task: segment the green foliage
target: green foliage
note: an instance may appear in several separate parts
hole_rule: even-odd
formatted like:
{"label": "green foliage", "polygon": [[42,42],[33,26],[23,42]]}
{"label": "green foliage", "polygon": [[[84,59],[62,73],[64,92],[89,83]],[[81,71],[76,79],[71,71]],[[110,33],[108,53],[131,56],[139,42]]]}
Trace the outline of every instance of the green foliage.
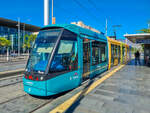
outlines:
{"label": "green foliage", "polygon": [[33,42],[34,42],[37,36],[38,35],[34,35],[32,34],[28,37],[30,37],[30,41]]}
{"label": "green foliage", "polygon": [[142,30],[136,30],[140,33],[150,33],[150,29],[140,29]]}
{"label": "green foliage", "polygon": [[9,47],[11,45],[11,41],[6,39],[7,38],[1,37],[0,38],[0,47]]}
{"label": "green foliage", "polygon": [[144,50],[144,44],[141,44],[142,50]]}
{"label": "green foliage", "polygon": [[28,35],[26,34],[24,37],[24,41],[23,48],[27,48],[27,49],[31,48],[32,44],[35,40],[37,36],[38,35],[32,35],[34,34]]}

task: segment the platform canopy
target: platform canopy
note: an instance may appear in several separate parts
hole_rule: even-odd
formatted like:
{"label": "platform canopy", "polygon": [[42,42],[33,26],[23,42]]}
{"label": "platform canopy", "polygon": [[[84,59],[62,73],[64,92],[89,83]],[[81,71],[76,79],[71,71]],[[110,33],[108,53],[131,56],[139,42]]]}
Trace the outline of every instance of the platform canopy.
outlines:
{"label": "platform canopy", "polygon": [[141,44],[150,44],[150,33],[140,33],[138,34],[125,34],[124,37],[125,37],[129,40],[134,43]]}

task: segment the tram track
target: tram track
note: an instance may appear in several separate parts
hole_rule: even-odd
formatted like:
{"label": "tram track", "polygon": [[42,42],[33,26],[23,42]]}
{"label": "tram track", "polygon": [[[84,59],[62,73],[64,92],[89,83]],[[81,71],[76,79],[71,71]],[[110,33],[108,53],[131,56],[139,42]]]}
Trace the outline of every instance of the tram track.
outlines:
{"label": "tram track", "polygon": [[[23,75],[17,75],[15,76],[7,77],[0,79],[0,91],[1,89],[0,96],[0,105],[1,113],[5,113],[7,112],[11,113],[15,113],[19,111],[20,112],[31,113],[41,108],[55,99],[56,98],[50,97],[45,98],[43,97],[33,96],[28,94],[23,91],[22,78]],[[14,108],[13,109],[11,112],[10,108]]]}
{"label": "tram track", "polygon": [[5,87],[11,85],[18,84],[16,83],[21,83],[22,81],[22,76],[24,75],[17,75],[14,77],[15,76],[9,77],[8,77],[0,79],[0,88]]}
{"label": "tram track", "polygon": [[0,102],[0,105],[3,104],[7,103],[13,100],[18,99],[24,96],[28,95],[29,94],[25,94],[20,96],[19,96],[8,100],[3,102]]}
{"label": "tram track", "polygon": [[28,113],[32,113],[43,107],[53,101],[55,99],[52,99],[39,106],[33,110]]}
{"label": "tram track", "polygon": [[[28,113],[32,113],[46,105],[53,101],[56,98],[52,98],[52,97],[48,99],[45,99],[41,97],[36,97],[26,94],[22,94],[24,95],[18,96],[16,97],[0,103],[0,109],[2,110],[1,113],[5,113],[7,112],[12,113],[21,112]],[[10,107],[14,109],[11,110],[9,109],[10,105],[14,105],[12,106]]]}
{"label": "tram track", "polygon": [[0,86],[0,88],[5,87],[11,85],[18,84],[16,83],[21,83],[23,81],[21,81],[13,83]]}
{"label": "tram track", "polygon": [[[27,94],[23,94],[23,95],[10,99],[6,101],[0,103],[0,109],[1,107],[1,106],[5,106],[5,107],[10,104],[13,103],[17,102],[18,101],[23,99],[24,98],[28,98],[28,99],[25,100],[30,100],[29,98],[32,98],[31,100],[30,103],[28,103],[24,101],[26,104],[23,105],[30,104],[30,108],[31,106],[30,110],[29,110],[26,112],[24,113],[32,113],[39,109],[48,104],[54,100],[54,98],[50,98],[46,100],[44,99],[39,98],[41,97],[32,97],[32,96]],[[22,107],[22,103],[19,104],[18,102],[17,104],[14,105],[20,106],[21,110],[20,108],[20,111],[24,111],[25,108]],[[34,101],[37,100],[38,100],[38,103],[41,103],[39,105],[35,104]],[[17,112],[15,111],[11,111],[10,113],[12,112],[13,113]],[[16,110],[18,111],[17,108]]]}
{"label": "tram track", "polygon": [[4,72],[0,72],[0,80],[4,78],[11,77],[22,74],[24,73],[24,69],[20,69],[16,70],[13,70]]}

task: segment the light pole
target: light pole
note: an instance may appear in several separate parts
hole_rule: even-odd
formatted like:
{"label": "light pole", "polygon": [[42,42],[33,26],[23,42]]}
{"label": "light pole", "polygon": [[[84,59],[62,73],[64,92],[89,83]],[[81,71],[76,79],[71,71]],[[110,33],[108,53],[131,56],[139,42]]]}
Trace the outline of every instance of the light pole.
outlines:
{"label": "light pole", "polygon": [[18,29],[18,56],[20,56],[20,18],[18,18],[18,25],[17,23]]}
{"label": "light pole", "polygon": [[49,23],[49,0],[44,0],[44,25],[48,25]]}
{"label": "light pole", "polygon": [[[25,32],[25,24],[24,22],[23,31],[23,45],[24,45]],[[25,50],[23,46],[23,52],[23,54]]]}
{"label": "light pole", "polygon": [[53,20],[54,22],[53,15],[53,0],[52,1],[52,24],[54,24],[54,23]]}
{"label": "light pole", "polygon": [[108,23],[106,18],[106,22],[105,33],[106,37],[107,35],[107,25]]}
{"label": "light pole", "polygon": [[117,40],[116,34],[116,30],[117,26],[118,28],[122,26],[120,25],[113,25],[112,27],[114,28],[114,32],[115,40]]}
{"label": "light pole", "polygon": [[150,19],[148,22],[148,29],[150,29]]}

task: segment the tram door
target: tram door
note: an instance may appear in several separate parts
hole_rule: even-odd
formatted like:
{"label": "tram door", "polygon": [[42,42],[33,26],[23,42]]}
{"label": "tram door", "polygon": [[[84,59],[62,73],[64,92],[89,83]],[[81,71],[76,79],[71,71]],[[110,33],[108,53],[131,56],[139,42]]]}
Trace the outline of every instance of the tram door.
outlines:
{"label": "tram door", "polygon": [[114,52],[114,46],[115,45],[111,44],[111,67],[114,66],[114,55],[115,57]]}
{"label": "tram door", "polygon": [[84,39],[83,44],[83,78],[88,78],[90,73],[90,40],[86,39]]}
{"label": "tram door", "polygon": [[119,55],[118,60],[118,64],[120,64],[120,58],[121,60],[120,56],[121,58],[120,46],[119,44],[118,49],[118,57]]}

